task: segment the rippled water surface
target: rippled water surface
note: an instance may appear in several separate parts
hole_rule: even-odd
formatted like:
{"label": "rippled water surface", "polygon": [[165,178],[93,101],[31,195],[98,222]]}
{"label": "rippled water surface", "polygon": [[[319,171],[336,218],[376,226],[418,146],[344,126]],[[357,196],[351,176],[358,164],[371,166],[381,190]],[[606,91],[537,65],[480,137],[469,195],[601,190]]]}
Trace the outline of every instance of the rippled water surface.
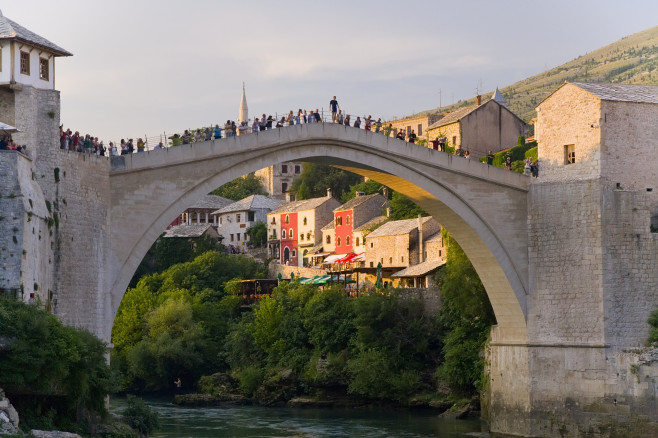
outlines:
{"label": "rippled water surface", "polygon": [[[384,437],[415,438],[435,437],[448,438],[487,436],[479,433],[483,428],[480,421],[476,419],[462,420],[451,420],[439,419],[434,413],[428,412],[388,410],[312,409],[270,408],[247,406],[199,407],[195,408],[175,406],[165,399],[146,399],[147,403],[160,414],[161,428],[152,437],[200,438],[213,437],[341,437],[380,438]],[[125,399],[112,399],[112,411],[120,411],[125,405]]]}

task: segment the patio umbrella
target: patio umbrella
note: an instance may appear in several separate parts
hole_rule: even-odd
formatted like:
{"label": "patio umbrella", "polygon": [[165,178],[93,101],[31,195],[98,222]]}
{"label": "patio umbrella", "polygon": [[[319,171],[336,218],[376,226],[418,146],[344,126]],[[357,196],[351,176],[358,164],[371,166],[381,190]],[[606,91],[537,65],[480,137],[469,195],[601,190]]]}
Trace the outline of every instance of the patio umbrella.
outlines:
{"label": "patio umbrella", "polygon": [[0,133],[4,135],[5,134],[9,134],[17,132],[22,132],[17,128],[2,122],[0,122]]}

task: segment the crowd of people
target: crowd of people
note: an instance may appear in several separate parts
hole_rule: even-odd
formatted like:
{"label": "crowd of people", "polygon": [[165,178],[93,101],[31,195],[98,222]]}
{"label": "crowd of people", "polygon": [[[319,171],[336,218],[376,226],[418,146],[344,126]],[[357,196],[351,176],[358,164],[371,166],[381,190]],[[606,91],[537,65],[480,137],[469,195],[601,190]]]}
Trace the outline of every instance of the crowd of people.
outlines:
{"label": "crowd of people", "polygon": [[[194,130],[187,129],[181,134],[175,134],[169,138],[171,146],[232,137],[300,124],[328,123],[318,108],[306,110],[300,108],[296,112],[291,110],[279,119],[270,115],[263,114],[259,117],[255,117],[251,123],[246,120],[239,122],[228,120],[221,127],[218,123],[213,127],[207,127]],[[117,156],[144,152],[147,148],[146,142],[140,137],[135,144],[132,138],[127,140],[121,139],[119,146],[110,141],[106,147],[103,141],[89,134],[83,136],[77,131],[65,130],[61,125],[60,130],[60,149],[92,154],[99,156]],[[331,123],[339,124],[378,133],[412,143],[416,143],[418,138],[414,130],[394,129],[392,123],[384,124],[380,118],[374,120],[371,115],[365,116],[356,116],[356,120],[352,120],[352,115],[343,113],[334,95],[329,104],[331,115]],[[538,163],[530,158],[525,161],[524,174],[538,177]],[[441,135],[430,141],[432,149],[446,152],[447,138]],[[21,149],[13,143],[10,136],[6,136],[0,140],[0,149]],[[470,160],[470,152],[457,147],[455,154]],[[493,165],[493,155],[490,150],[487,159],[487,164]],[[505,166],[509,171],[512,167],[511,159],[508,155]],[[161,149],[166,147],[161,140],[153,149]]]}
{"label": "crowd of people", "polygon": [[[64,150],[68,150],[100,156],[112,156],[125,155],[134,153],[136,149],[138,153],[143,152],[146,148],[146,142],[140,137],[135,144],[132,138],[127,140],[122,139],[118,146],[113,142],[109,142],[106,147],[103,141],[89,134],[83,136],[77,131],[73,132],[70,128],[65,130],[63,126],[60,126],[60,148]],[[154,149],[164,148],[164,145],[161,141]]]}
{"label": "crowd of people", "polygon": [[1,136],[0,139],[0,150],[14,150],[20,152],[25,152],[25,146],[17,145],[14,141],[11,135],[7,134],[8,135]]}

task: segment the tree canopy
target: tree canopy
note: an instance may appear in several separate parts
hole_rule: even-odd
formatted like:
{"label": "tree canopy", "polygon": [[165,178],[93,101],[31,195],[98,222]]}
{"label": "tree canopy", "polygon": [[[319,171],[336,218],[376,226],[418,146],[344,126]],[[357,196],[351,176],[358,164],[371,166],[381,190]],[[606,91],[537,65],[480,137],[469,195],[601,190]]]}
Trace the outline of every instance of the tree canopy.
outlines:
{"label": "tree canopy", "polygon": [[240,200],[249,196],[257,194],[260,195],[267,195],[267,193],[263,187],[261,179],[253,173],[251,173],[235,179],[227,183],[212,191],[211,194],[224,197],[236,201]]}
{"label": "tree canopy", "polygon": [[344,170],[321,164],[313,163],[304,163],[301,174],[292,182],[290,189],[290,193],[297,196],[298,200],[326,196],[327,188],[331,188],[334,198],[341,199],[344,192],[348,191],[352,185],[362,181],[362,177],[353,173]]}

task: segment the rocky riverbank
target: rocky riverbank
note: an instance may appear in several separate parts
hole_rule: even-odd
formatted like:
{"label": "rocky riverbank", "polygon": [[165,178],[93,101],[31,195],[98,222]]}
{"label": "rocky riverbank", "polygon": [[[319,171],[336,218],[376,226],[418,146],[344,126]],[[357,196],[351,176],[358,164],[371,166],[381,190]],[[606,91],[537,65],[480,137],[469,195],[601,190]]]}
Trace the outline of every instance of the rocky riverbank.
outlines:
{"label": "rocky riverbank", "polygon": [[435,395],[424,395],[409,399],[403,403],[391,400],[371,400],[358,397],[352,397],[345,393],[344,388],[323,388],[314,395],[304,394],[297,388],[290,370],[283,370],[277,377],[260,386],[254,393],[254,397],[246,397],[240,393],[238,381],[228,374],[218,373],[202,378],[199,384],[199,389],[204,392],[181,394],[174,395],[174,404],[185,406],[211,406],[234,405],[281,406],[300,408],[360,408],[387,407],[415,409],[429,409],[446,418],[452,418],[459,419],[479,416],[480,412],[479,400],[475,398],[470,400],[462,399],[457,401]]}

